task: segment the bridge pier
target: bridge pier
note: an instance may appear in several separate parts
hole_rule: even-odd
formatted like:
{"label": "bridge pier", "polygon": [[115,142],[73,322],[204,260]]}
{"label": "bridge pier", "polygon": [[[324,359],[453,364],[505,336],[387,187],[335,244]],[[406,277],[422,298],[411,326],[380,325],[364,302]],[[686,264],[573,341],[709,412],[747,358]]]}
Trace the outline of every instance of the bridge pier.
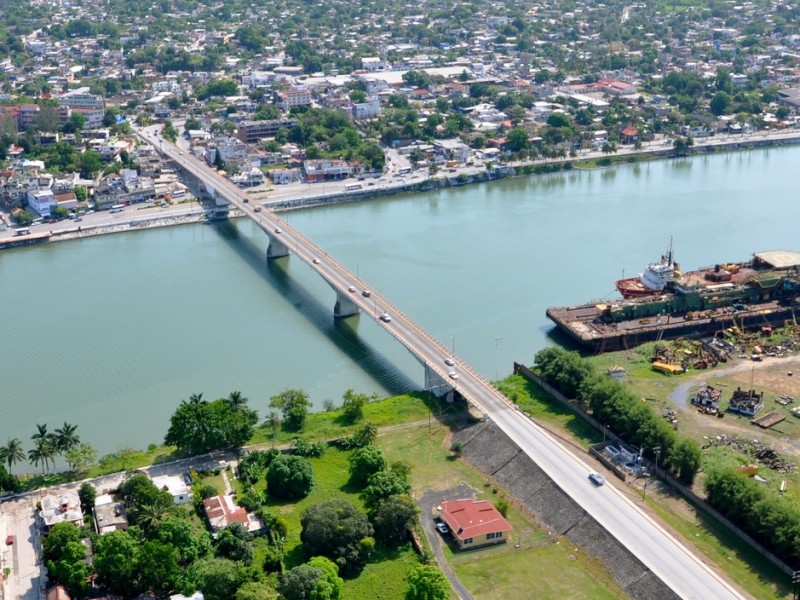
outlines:
{"label": "bridge pier", "polygon": [[439,398],[443,398],[449,403],[454,403],[454,389],[450,382],[442,377],[437,373],[426,363],[424,366],[424,389],[430,392]]}
{"label": "bridge pier", "polygon": [[337,290],[336,295],[337,299],[334,308],[334,318],[344,318],[359,314],[360,310],[353,300],[347,295]]}
{"label": "bridge pier", "polygon": [[267,259],[274,259],[287,256],[289,255],[289,250],[282,240],[275,236],[268,234],[269,242],[266,255]]}

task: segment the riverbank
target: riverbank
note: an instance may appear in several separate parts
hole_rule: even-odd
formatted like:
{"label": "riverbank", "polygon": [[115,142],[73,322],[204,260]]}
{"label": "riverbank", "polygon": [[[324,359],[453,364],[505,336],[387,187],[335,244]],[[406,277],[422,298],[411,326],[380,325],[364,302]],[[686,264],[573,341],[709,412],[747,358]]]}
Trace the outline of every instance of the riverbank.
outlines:
{"label": "riverbank", "polygon": [[[267,198],[253,200],[277,212],[363,201],[381,197],[405,193],[415,193],[445,188],[490,182],[511,177],[524,177],[569,169],[590,170],[612,166],[616,164],[678,157],[669,139],[637,149],[633,146],[619,148],[615,153],[606,154],[599,151],[583,152],[574,157],[554,159],[550,158],[516,162],[504,167],[490,170],[462,167],[455,172],[439,173],[414,181],[384,187],[329,194],[303,195],[271,201]],[[206,209],[212,211],[213,207],[199,210],[193,203],[186,213],[170,214],[141,214],[113,224],[84,225],[52,230],[48,242],[64,241],[109,234],[203,222],[208,220]],[[800,144],[800,131],[777,132],[718,136],[699,138],[679,157],[686,158],[721,151],[726,152]],[[230,211],[228,218],[245,216],[237,211]]]}

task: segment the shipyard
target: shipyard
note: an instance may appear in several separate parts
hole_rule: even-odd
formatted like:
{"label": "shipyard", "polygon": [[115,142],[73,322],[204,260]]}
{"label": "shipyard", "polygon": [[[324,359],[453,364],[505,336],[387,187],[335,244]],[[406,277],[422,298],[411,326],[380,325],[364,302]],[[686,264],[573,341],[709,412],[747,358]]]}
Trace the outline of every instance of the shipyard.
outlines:
{"label": "shipyard", "polygon": [[790,322],[796,325],[796,313],[800,306],[800,253],[782,250],[754,253],[752,259],[746,262],[720,264],[684,273],[673,259],[671,246],[659,262],[650,264],[639,277],[619,280],[616,287],[624,297],[620,300],[599,300],[581,305],[548,308],[546,314],[563,333],[580,346],[598,353],[630,348],[648,341],[686,337],[696,338],[718,336],[731,326],[744,331],[762,327],[780,327]]}

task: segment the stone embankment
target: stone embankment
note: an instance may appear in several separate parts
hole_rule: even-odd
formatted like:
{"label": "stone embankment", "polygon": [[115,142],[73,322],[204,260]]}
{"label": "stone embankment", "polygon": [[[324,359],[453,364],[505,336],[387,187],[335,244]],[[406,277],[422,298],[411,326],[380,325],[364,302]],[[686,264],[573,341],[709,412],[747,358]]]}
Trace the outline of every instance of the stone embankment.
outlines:
{"label": "stone embankment", "polygon": [[536,463],[525,454],[492,422],[484,422],[454,434],[453,440],[461,443],[463,447],[462,456],[485,475],[502,486],[546,528],[555,536],[563,536],[573,544],[582,547],[589,555],[598,559],[603,563],[629,597],[635,600],[673,600],[679,597],[630,552],[602,527],[552,481]]}

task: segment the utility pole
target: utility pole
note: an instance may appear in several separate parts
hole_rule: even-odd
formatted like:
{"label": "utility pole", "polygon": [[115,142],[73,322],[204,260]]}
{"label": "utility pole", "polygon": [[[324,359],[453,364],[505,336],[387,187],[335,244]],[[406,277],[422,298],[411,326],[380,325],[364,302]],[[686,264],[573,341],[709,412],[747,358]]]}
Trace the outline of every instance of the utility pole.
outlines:
{"label": "utility pole", "polygon": [[657,479],[658,475],[658,461],[661,451],[661,446],[656,446],[652,448],[652,449],[655,454],[655,470],[654,475]]}

